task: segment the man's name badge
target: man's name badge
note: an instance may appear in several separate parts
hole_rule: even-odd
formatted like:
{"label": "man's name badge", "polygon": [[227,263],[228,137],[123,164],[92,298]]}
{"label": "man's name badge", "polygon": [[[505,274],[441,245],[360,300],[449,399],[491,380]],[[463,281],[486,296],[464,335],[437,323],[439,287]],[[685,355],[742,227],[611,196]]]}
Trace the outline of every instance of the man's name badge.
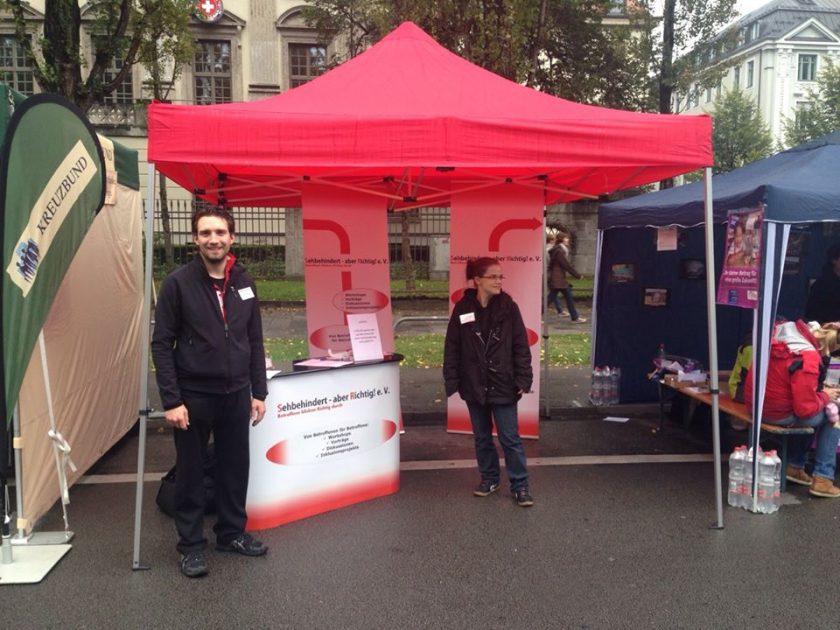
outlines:
{"label": "man's name badge", "polygon": [[238,292],[239,295],[242,300],[246,300],[253,299],[255,295],[251,287],[244,287],[246,288],[239,289]]}
{"label": "man's name badge", "polygon": [[460,315],[460,323],[463,324],[474,322],[476,318],[475,319],[475,315],[474,311],[469,313],[465,313]]}

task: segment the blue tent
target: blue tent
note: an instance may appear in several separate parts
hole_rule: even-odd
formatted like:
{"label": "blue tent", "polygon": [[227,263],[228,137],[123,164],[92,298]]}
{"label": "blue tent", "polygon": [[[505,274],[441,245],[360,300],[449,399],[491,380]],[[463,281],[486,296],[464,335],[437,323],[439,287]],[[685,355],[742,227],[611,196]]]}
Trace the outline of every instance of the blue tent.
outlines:
{"label": "blue tent", "polygon": [[[657,393],[645,376],[661,343],[668,352],[698,358],[708,366],[707,303],[710,295],[704,274],[695,273],[710,266],[703,251],[704,183],[699,182],[602,205],[599,209],[593,356],[594,365],[619,365],[622,369],[622,401],[651,400]],[[777,313],[791,319],[801,317],[810,280],[816,277],[829,244],[840,239],[834,223],[840,221],[840,132],[836,132],[713,178],[713,213],[715,248],[714,287],[721,272],[725,222],[728,211],[764,206],[758,307],[754,311],[730,306],[717,306],[719,367],[729,369],[744,334],[752,328],[757,379],[753,417],[758,419],[753,438],[757,446],[762,405],[772,324]],[[679,226],[679,236],[676,251],[656,251],[657,227]],[[661,307],[644,306],[643,295],[646,288],[667,289],[667,306]],[[798,250],[785,263],[791,234],[797,235]]]}
{"label": "blue tent", "polygon": [[[781,223],[804,223],[840,220],[840,130],[828,135],[747,165],[736,170],[713,177],[714,194],[713,205],[715,222],[722,224],[725,220],[727,210],[752,206],[759,202],[766,203],[766,220]],[[695,183],[601,205],[598,220],[599,229],[669,225],[694,226],[703,224],[703,182]]]}

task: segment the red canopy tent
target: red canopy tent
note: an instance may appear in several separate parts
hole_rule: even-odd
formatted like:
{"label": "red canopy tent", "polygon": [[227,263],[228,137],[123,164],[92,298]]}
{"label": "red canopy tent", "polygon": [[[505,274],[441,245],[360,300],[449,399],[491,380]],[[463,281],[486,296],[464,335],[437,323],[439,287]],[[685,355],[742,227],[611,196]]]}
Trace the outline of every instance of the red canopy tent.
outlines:
{"label": "red canopy tent", "polygon": [[[683,116],[637,113],[575,103],[522,86],[483,69],[446,50],[414,24],[406,22],[361,55],[299,87],[260,101],[203,106],[152,103],[148,112],[148,161],[173,181],[211,203],[231,207],[301,207],[302,190],[312,183],[365,192],[388,199],[390,209],[449,205],[452,195],[508,184],[542,190],[545,204],[591,198],[713,165],[711,118],[707,116]],[[719,438],[715,439],[715,476],[718,522],[722,525]],[[710,344],[714,337],[713,289],[710,284]],[[139,507],[135,525],[135,567],[139,551]],[[717,383],[716,362],[714,358],[711,377]],[[707,238],[707,257],[711,258],[711,240]],[[716,396],[712,414],[717,417]]]}
{"label": "red canopy tent", "polygon": [[189,106],[152,103],[148,117],[148,158],[161,173],[203,198],[218,205],[300,207],[300,183],[310,181],[363,190],[392,199],[390,207],[448,205],[451,192],[512,182],[544,189],[546,204],[585,198],[662,179],[713,164],[710,117],[644,114],[573,103],[524,87],[483,69],[446,50],[414,24],[407,22],[362,54],[306,84],[279,95],[258,101],[204,106]]}

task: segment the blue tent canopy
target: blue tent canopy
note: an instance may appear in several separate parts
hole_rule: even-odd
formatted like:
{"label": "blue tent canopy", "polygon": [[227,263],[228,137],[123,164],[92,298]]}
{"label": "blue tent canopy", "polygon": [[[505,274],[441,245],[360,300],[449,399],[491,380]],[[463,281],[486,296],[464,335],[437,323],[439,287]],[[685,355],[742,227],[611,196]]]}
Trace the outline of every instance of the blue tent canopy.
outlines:
{"label": "blue tent canopy", "polygon": [[[713,210],[716,224],[725,221],[727,209],[753,206],[760,201],[767,205],[765,220],[788,223],[831,221],[840,220],[840,130],[833,133],[713,178],[714,192]],[[662,226],[671,225],[690,226],[703,224],[703,182],[690,184],[601,205],[599,210],[598,229],[620,227]]]}
{"label": "blue tent canopy", "polygon": [[[598,365],[623,359],[622,386],[627,386],[627,400],[641,399],[652,392],[644,383],[644,371],[655,351],[655,342],[671,330],[674,339],[692,352],[699,351],[697,334],[706,320],[700,302],[704,292],[697,282],[679,271],[700,249],[691,243],[705,220],[703,181],[602,205],[599,209],[593,362]],[[752,319],[754,369],[756,373],[752,415],[755,420],[752,439],[757,451],[773,323],[779,309],[783,276],[796,280],[793,288],[803,292],[828,238],[837,238],[837,230],[797,224],[840,222],[840,130],[815,140],[713,178],[711,213],[718,255],[703,262],[715,285],[721,269],[722,226],[728,211],[764,205],[760,258],[758,307],[753,311],[723,305],[711,310],[723,325],[709,345],[716,350],[721,341],[733,348],[732,333],[745,325],[744,314]],[[794,274],[786,263],[791,229],[806,230],[814,246],[806,258],[798,251]],[[655,227],[674,226],[686,227],[675,251],[660,252],[655,244]],[[641,295],[645,288],[667,289],[668,301],[666,309],[641,306]],[[708,291],[704,302],[711,302],[715,297]],[[754,478],[753,495],[758,483]]]}

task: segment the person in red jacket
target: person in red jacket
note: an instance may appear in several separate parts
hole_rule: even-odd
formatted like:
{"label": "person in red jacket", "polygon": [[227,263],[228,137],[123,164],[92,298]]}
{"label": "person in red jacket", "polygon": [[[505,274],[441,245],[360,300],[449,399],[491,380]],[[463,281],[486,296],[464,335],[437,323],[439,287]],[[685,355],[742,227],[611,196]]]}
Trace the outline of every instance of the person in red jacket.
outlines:
{"label": "person in red jacket", "polygon": [[[820,497],[835,498],[840,497],[840,489],[834,485],[837,446],[840,439],[840,428],[828,420],[825,407],[831,402],[828,394],[821,389],[822,358],[819,350],[820,346],[805,323],[801,321],[777,324],[771,345],[762,418],[762,422],[784,426],[814,427],[817,434],[813,478],[804,471],[805,458],[811,442],[811,436],[790,436],[789,464],[785,472],[787,480],[800,485],[810,486],[810,494]],[[745,385],[745,404],[750,409],[753,401],[753,365],[747,373]]]}

